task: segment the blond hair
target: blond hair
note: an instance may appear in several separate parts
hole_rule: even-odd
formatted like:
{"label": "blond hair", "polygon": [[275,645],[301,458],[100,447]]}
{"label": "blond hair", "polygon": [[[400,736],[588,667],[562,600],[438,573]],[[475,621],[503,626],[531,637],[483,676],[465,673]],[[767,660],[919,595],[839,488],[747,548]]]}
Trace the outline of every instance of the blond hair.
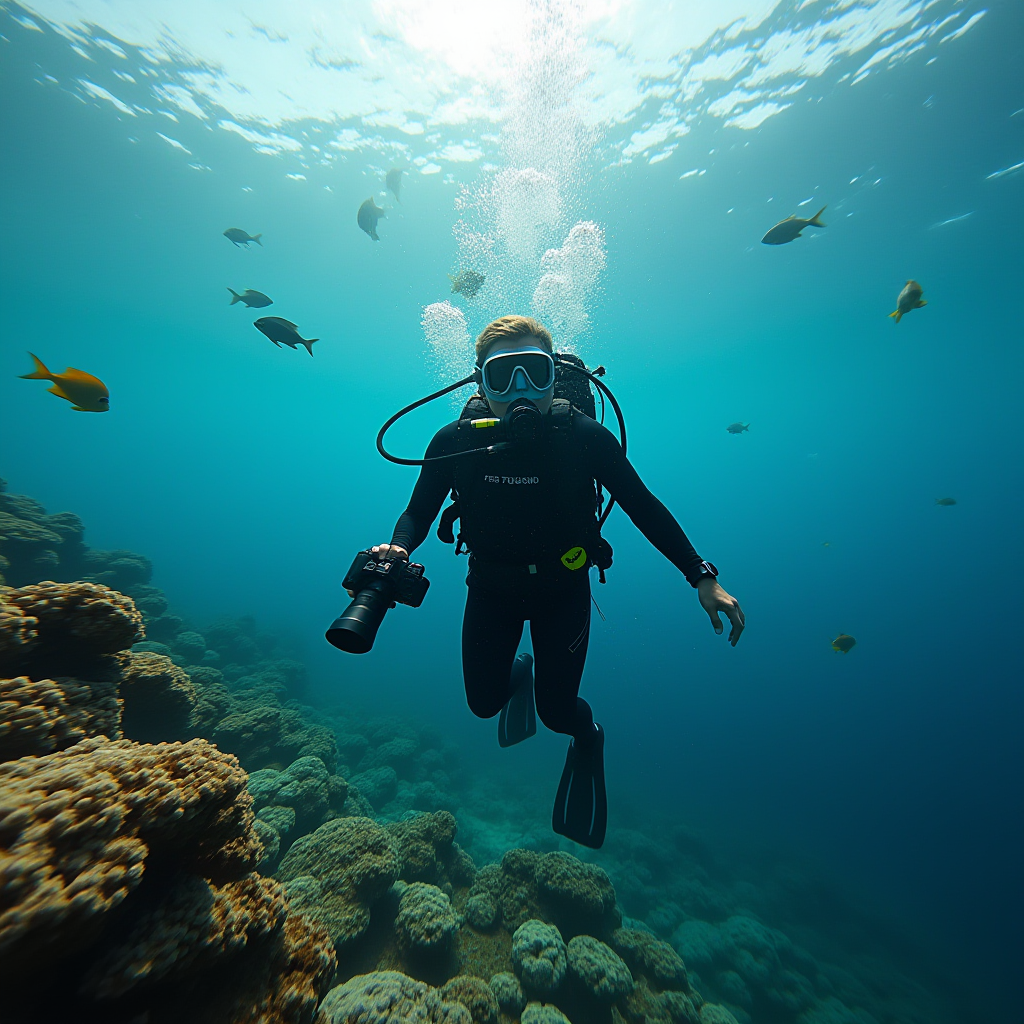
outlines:
{"label": "blond hair", "polygon": [[488,324],[478,337],[475,344],[477,364],[481,364],[488,348],[496,341],[504,341],[530,337],[535,337],[548,352],[553,354],[553,342],[549,331],[537,320],[531,317],[515,315],[508,315],[499,318]]}

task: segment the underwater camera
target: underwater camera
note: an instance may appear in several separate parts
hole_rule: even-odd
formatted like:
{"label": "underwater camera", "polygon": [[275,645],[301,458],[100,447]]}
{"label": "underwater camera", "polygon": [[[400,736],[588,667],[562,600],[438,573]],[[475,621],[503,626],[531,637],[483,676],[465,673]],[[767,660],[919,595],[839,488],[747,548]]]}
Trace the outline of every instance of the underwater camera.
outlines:
{"label": "underwater camera", "polygon": [[415,608],[420,605],[429,587],[429,582],[424,575],[424,565],[403,559],[378,561],[370,551],[364,550],[358,553],[343,581],[343,587],[355,595],[348,607],[332,624],[325,634],[327,641],[337,648],[348,653],[363,654],[371,650],[378,630],[388,609],[398,602]]}

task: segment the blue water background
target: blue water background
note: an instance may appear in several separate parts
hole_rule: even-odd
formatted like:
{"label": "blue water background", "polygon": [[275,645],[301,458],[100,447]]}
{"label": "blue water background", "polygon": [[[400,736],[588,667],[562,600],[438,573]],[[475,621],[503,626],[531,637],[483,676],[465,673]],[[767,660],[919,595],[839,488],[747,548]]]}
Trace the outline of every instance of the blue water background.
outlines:
{"label": "blue water background", "polygon": [[[584,692],[607,727],[612,818],[667,812],[750,848],[771,847],[821,864],[851,895],[920,943],[934,966],[1016,1020],[1024,958],[1022,691],[1022,313],[1024,174],[986,178],[1024,156],[1024,81],[1017,45],[1024,29],[1020,4],[1002,4],[935,64],[911,63],[777,116],[755,132],[695,129],[670,161],[594,172],[582,204],[607,231],[608,267],[583,354],[604,365],[628,418],[630,458],[745,607],[749,627],[735,651],[713,634],[689,587],[617,510],[606,528],[617,557],[607,586],[594,588],[608,622],[595,621]],[[195,129],[213,173],[197,174],[160,141],[129,142],[134,126],[37,78],[65,59],[51,35],[6,26],[0,68],[4,102],[0,471],[14,490],[83,516],[92,546],[136,548],[154,559],[157,583],[196,622],[247,611],[300,637],[319,700],[394,710],[440,725],[501,785],[554,789],[565,741],[549,736],[507,753],[464,706],[458,657],[464,565],[432,536],[418,553],[433,583],[423,608],[392,612],[371,656],[344,657],[320,639],[343,600],[337,583],[356,548],[388,537],[415,477],[375,455],[374,432],[392,411],[436,386],[419,323],[423,306],[448,297],[445,274],[455,266],[453,188],[438,177],[411,176],[376,245],[354,225],[355,207],[382,184],[354,159],[323,180],[291,181],[237,137]],[[58,371],[71,364],[101,376],[112,392],[110,415],[83,416],[16,375],[29,371],[28,348]],[[317,343],[314,355],[273,348],[249,325],[258,313],[227,305],[225,286],[261,289]],[[759,245],[762,232],[812,194],[828,227],[780,249]],[[442,401],[395,430],[392,447],[414,455],[451,411]],[[907,277],[922,281],[929,305],[895,326],[886,317]],[[235,250],[220,233],[233,224],[264,233],[265,249]],[[858,638],[846,657],[828,646],[839,631]],[[468,309],[473,330],[505,309]],[[749,420],[749,433],[731,437],[724,426]],[[678,180],[688,166],[710,168],[705,176]]]}

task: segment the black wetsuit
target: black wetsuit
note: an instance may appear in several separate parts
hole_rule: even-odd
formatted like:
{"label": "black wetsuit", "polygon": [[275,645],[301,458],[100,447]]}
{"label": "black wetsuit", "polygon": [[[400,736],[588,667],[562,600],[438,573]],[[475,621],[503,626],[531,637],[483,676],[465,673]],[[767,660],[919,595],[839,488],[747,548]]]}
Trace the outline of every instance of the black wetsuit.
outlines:
{"label": "black wetsuit", "polygon": [[[461,533],[471,553],[462,643],[464,678],[469,708],[483,719],[495,716],[510,697],[510,673],[525,622],[530,622],[534,654],[537,712],[547,728],[579,738],[592,734],[592,712],[578,694],[588,646],[591,604],[588,567],[596,550],[595,481],[610,493],[648,540],[693,583],[699,578],[701,559],[671,513],[645,486],[612,433],[592,419],[579,413],[556,419],[536,441],[494,453],[467,455],[423,465],[410,501],[395,527],[392,542],[412,552],[426,537],[449,492],[456,491],[461,507]],[[426,450],[427,460],[491,444],[486,430],[467,429],[467,421],[454,421],[437,432]]]}

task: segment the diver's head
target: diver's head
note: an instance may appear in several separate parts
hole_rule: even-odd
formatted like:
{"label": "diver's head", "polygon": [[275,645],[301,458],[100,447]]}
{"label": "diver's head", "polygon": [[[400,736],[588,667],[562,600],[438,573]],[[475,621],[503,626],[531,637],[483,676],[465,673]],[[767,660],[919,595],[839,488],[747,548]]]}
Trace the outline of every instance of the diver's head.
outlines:
{"label": "diver's head", "polygon": [[533,318],[520,316],[505,316],[494,321],[485,328],[476,341],[477,363],[480,373],[481,392],[495,416],[504,417],[510,405],[518,400],[525,400],[534,404],[543,416],[549,411],[553,396],[554,376],[553,344],[550,334],[542,324]]}

